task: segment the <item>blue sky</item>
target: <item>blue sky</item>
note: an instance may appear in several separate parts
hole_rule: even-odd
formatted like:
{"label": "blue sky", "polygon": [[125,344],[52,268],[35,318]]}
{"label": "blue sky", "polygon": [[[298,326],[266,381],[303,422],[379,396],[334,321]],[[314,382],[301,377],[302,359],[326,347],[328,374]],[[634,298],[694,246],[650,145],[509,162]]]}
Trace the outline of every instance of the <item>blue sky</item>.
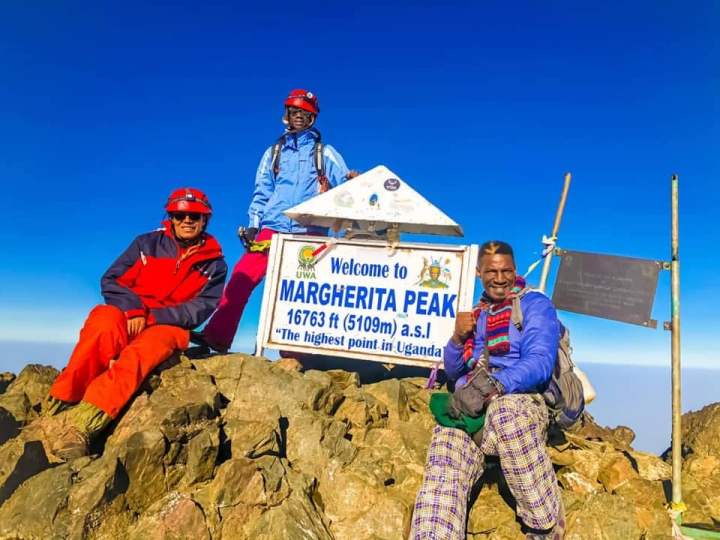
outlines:
{"label": "blue sky", "polygon": [[[282,100],[290,88],[306,87],[318,94],[322,110],[317,126],[354,169],[365,170],[384,163],[462,225],[468,242],[500,237],[513,243],[522,269],[536,257],[542,233],[549,233],[564,171],[573,171],[574,179],[558,244],[566,248],[657,259],[669,258],[669,177],[680,174],[683,344],[685,365],[720,367],[720,346],[713,337],[720,292],[717,248],[720,85],[720,7],[714,2],[610,2],[581,6],[576,2],[468,2],[328,3],[152,2],[28,2],[8,0],[0,8],[0,179],[5,202],[4,264],[0,268],[0,341],[73,342],[88,310],[99,301],[99,276],[135,235],[153,229],[162,218],[162,203],[173,188],[189,184],[207,190],[216,211],[211,226],[232,265],[242,251],[234,231],[244,221],[260,153],[281,133]],[[669,363],[669,333],[563,313],[572,333],[579,362]],[[235,347],[247,350],[258,320],[259,292],[249,304]],[[653,317],[667,320],[669,275],[662,275]]]}

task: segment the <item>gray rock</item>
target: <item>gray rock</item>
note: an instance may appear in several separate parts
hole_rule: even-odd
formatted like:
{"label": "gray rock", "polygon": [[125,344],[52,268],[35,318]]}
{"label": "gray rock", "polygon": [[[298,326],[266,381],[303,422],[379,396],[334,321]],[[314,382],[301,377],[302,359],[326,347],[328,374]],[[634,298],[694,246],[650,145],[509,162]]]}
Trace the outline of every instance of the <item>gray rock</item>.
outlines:
{"label": "gray rock", "polygon": [[127,532],[127,540],[210,540],[211,536],[205,522],[204,514],[198,504],[187,495],[173,491],[152,505]]}
{"label": "gray rock", "polygon": [[0,447],[0,505],[10,498],[19,486],[28,479],[51,467],[41,442],[35,441],[26,441],[22,436],[10,440]]}
{"label": "gray rock", "polygon": [[683,444],[691,450],[694,454],[703,455],[711,455],[720,458],[720,403],[715,403],[705,407],[701,410],[683,414],[682,420]]}
{"label": "gray rock", "polygon": [[137,513],[141,513],[164,494],[166,490],[165,481],[165,470],[163,462],[163,458],[168,447],[167,442],[163,434],[158,428],[154,430],[140,431],[130,436],[119,453],[119,459],[127,474],[129,481],[129,485],[125,495],[130,509]]}
{"label": "gray rock", "polygon": [[0,375],[0,394],[3,394],[6,390],[9,384],[15,379],[15,374],[8,372],[2,372]]}
{"label": "gray rock", "polygon": [[[422,378],[394,379],[385,371],[381,381],[361,386],[359,374],[335,369],[303,370],[291,361],[281,365],[244,355],[226,355],[191,361],[181,355],[161,367],[99,443],[100,454],[51,468],[39,443],[26,441],[22,432],[0,444],[0,538],[80,538],[90,540],[192,538],[219,540],[288,538],[292,540],[333,539],[401,540],[407,538],[415,497],[420,486],[434,420],[428,410],[429,393]],[[603,428],[587,415],[573,432],[554,437],[549,452],[558,472],[568,516],[567,539],[667,539],[670,528],[663,486],[670,476],[669,466],[656,456],[631,449],[633,433],[627,427]],[[683,463],[683,497],[689,508],[684,521],[710,526],[720,518],[720,457],[716,442],[720,437],[720,407],[711,407],[690,415],[684,425],[691,452]],[[512,505],[498,489],[497,469],[488,475],[468,515],[468,539],[522,540],[523,536]],[[33,419],[55,373],[36,366],[27,369],[0,394],[0,424],[10,418],[16,428]]]}
{"label": "gray rock", "polygon": [[25,367],[17,377],[12,379],[6,374],[2,374],[5,378],[0,380],[0,385],[5,387],[4,392],[0,392],[0,430],[0,444],[18,434],[17,428],[25,425],[37,417],[42,402],[47,396],[50,387],[58,374],[57,370],[51,367],[32,364]]}
{"label": "gray rock", "polygon": [[45,539],[59,539],[67,537],[64,527],[58,526],[67,503],[68,496],[72,483],[72,478],[74,473],[69,464],[45,470],[25,481],[16,491],[13,496],[0,507],[0,538]]}

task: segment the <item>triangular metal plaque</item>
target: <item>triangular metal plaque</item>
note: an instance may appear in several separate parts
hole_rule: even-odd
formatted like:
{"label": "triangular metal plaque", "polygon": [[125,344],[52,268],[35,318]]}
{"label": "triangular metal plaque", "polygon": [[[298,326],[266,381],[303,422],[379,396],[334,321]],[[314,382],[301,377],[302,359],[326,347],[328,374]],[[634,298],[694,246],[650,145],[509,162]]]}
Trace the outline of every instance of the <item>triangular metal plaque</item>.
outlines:
{"label": "triangular metal plaque", "polygon": [[285,215],[306,226],[332,227],[336,229],[347,228],[381,231],[395,225],[402,232],[456,236],[463,236],[463,231],[459,225],[413,189],[401,178],[383,165],[380,165],[328,191],[285,211]]}

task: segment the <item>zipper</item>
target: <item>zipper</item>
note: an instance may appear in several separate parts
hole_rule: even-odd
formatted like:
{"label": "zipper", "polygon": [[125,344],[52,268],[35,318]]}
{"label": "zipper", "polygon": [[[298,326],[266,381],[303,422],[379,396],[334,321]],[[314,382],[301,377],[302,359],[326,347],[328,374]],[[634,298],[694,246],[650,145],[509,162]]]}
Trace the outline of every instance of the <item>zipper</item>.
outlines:
{"label": "zipper", "polygon": [[[181,254],[176,261],[175,271],[174,274],[178,273],[181,263],[186,259],[199,250],[200,246],[199,244],[196,244],[187,249],[183,254],[181,251]],[[179,244],[178,247],[179,249]]]}

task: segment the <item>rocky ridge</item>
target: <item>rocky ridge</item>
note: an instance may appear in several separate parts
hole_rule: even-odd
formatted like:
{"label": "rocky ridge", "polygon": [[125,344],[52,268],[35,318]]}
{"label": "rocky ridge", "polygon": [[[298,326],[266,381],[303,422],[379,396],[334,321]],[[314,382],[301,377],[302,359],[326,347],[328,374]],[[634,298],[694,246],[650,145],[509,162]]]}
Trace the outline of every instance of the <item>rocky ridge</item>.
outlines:
{"label": "rocky ridge", "polygon": [[[421,481],[426,451],[434,421],[428,410],[429,392],[420,378],[390,378],[362,385],[357,373],[338,370],[304,370],[296,360],[271,361],[239,354],[197,360],[179,357],[161,367],[89,457],[58,465],[49,464],[39,443],[24,440],[20,427],[33,420],[56,372],[53,368],[29,365],[16,377],[0,373],[0,539],[241,539],[365,539],[406,539],[415,495]],[[670,539],[670,522],[665,506],[669,489],[670,466],[658,456],[632,450],[633,431],[624,427],[609,429],[596,425],[589,414],[577,431],[552,437],[550,451],[562,487],[568,522],[567,539]],[[690,508],[684,521],[710,526],[720,523],[720,403],[685,416],[684,497]],[[507,488],[492,461],[468,517],[468,539],[523,539]]]}

